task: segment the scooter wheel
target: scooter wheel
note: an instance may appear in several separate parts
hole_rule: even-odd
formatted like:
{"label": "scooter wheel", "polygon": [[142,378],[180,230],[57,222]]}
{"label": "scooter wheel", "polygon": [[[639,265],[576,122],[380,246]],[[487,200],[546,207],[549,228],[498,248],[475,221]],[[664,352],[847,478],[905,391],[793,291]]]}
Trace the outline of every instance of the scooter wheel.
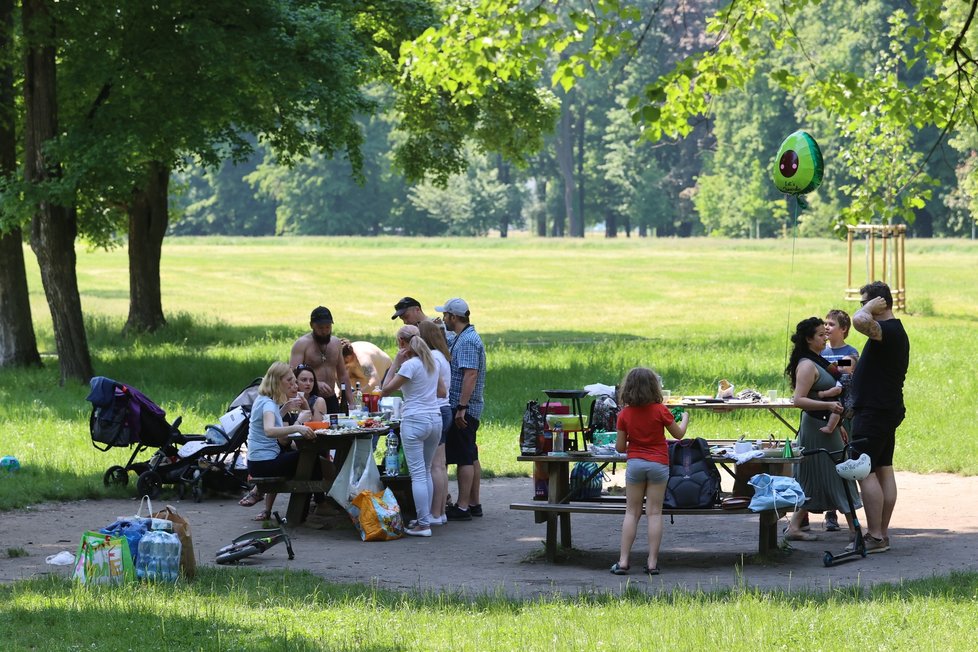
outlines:
{"label": "scooter wheel", "polygon": [[124,467],[116,465],[109,468],[103,476],[103,484],[107,487],[115,485],[122,486],[128,485],[128,472]]}
{"label": "scooter wheel", "polygon": [[825,552],[823,558],[823,563],[825,567],[831,566],[834,560],[833,554],[829,552]]}
{"label": "scooter wheel", "polygon": [[241,559],[260,553],[262,551],[256,546],[250,545],[243,548],[236,549],[226,553],[221,554],[216,557],[216,563],[221,565],[233,563]]}

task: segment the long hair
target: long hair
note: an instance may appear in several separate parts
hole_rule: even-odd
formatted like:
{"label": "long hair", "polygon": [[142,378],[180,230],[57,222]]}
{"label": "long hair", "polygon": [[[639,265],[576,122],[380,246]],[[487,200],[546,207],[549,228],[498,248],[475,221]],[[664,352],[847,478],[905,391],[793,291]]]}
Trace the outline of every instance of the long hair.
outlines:
{"label": "long hair", "polygon": [[621,383],[620,392],[620,404],[634,407],[662,402],[662,391],[657,374],[651,369],[643,367],[637,367],[628,371]]}
{"label": "long hair", "polygon": [[411,325],[406,325],[397,330],[397,336],[398,340],[406,341],[409,349],[421,360],[426,370],[430,373],[436,370],[436,365],[427,343],[422,339],[418,327]]}
{"label": "long hair", "polygon": [[318,397],[318,379],[313,368],[311,366],[304,364],[300,364],[295,367],[294,372],[297,379],[302,372],[309,372],[312,376],[312,388],[306,398],[309,402],[310,408]]}
{"label": "long hair", "polygon": [[421,337],[431,350],[438,350],[445,356],[446,360],[451,361],[451,354],[448,348],[443,328],[428,319],[419,323],[418,327]]}
{"label": "long hair", "polygon": [[821,356],[811,351],[808,339],[814,336],[818,327],[824,325],[823,320],[817,317],[810,317],[798,323],[795,332],[790,336],[793,346],[785,372],[789,378],[793,389],[796,385],[797,366],[802,359],[808,359],[825,368],[830,364]]}
{"label": "long hair", "polygon": [[278,361],[273,363],[268,369],[259,386],[259,394],[269,397],[278,405],[282,405],[286,402],[287,397],[281,385],[283,379],[293,372],[289,365],[283,362]]}

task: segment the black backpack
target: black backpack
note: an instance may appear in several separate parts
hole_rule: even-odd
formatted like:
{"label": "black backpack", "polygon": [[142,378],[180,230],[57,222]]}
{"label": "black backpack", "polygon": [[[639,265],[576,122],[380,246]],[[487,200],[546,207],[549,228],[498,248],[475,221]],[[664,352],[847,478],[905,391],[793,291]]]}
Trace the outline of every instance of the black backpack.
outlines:
{"label": "black backpack", "polygon": [[520,437],[520,450],[523,455],[532,455],[538,453],[538,443],[544,438],[546,427],[546,423],[545,418],[540,409],[538,402],[532,400],[528,402],[523,416]]}
{"label": "black backpack", "polygon": [[670,442],[670,475],[667,485],[663,506],[667,508],[682,509],[711,508],[720,503],[720,474],[710,456],[709,446],[703,437]]}

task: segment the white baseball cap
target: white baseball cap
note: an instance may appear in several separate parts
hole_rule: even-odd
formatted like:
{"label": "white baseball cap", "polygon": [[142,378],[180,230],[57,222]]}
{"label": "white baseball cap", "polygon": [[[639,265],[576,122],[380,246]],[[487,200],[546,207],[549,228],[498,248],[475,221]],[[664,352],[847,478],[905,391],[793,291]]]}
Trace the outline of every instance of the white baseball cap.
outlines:
{"label": "white baseball cap", "polygon": [[444,305],[435,307],[435,312],[447,313],[459,316],[468,317],[470,313],[468,305],[462,298],[452,298],[447,300]]}

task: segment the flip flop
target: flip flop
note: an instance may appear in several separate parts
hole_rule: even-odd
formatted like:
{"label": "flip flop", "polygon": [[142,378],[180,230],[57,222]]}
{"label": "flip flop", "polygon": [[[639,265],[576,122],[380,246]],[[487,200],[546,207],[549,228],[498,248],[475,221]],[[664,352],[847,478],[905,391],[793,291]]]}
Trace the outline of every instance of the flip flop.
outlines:
{"label": "flip flop", "polygon": [[785,539],[791,541],[814,541],[818,540],[818,535],[808,532],[802,532],[796,533],[791,533],[789,532],[785,534]]}
{"label": "flip flop", "polygon": [[651,568],[647,567],[644,567],[643,570],[645,573],[651,576],[654,575],[658,575],[660,572],[659,568],[656,566]]}
{"label": "flip flop", "polygon": [[270,519],[270,512],[263,510],[257,514],[252,520],[256,522],[262,522]]}
{"label": "flip flop", "polygon": [[621,566],[618,562],[615,562],[610,569],[610,573],[617,575],[626,575],[629,573],[630,567]]}

